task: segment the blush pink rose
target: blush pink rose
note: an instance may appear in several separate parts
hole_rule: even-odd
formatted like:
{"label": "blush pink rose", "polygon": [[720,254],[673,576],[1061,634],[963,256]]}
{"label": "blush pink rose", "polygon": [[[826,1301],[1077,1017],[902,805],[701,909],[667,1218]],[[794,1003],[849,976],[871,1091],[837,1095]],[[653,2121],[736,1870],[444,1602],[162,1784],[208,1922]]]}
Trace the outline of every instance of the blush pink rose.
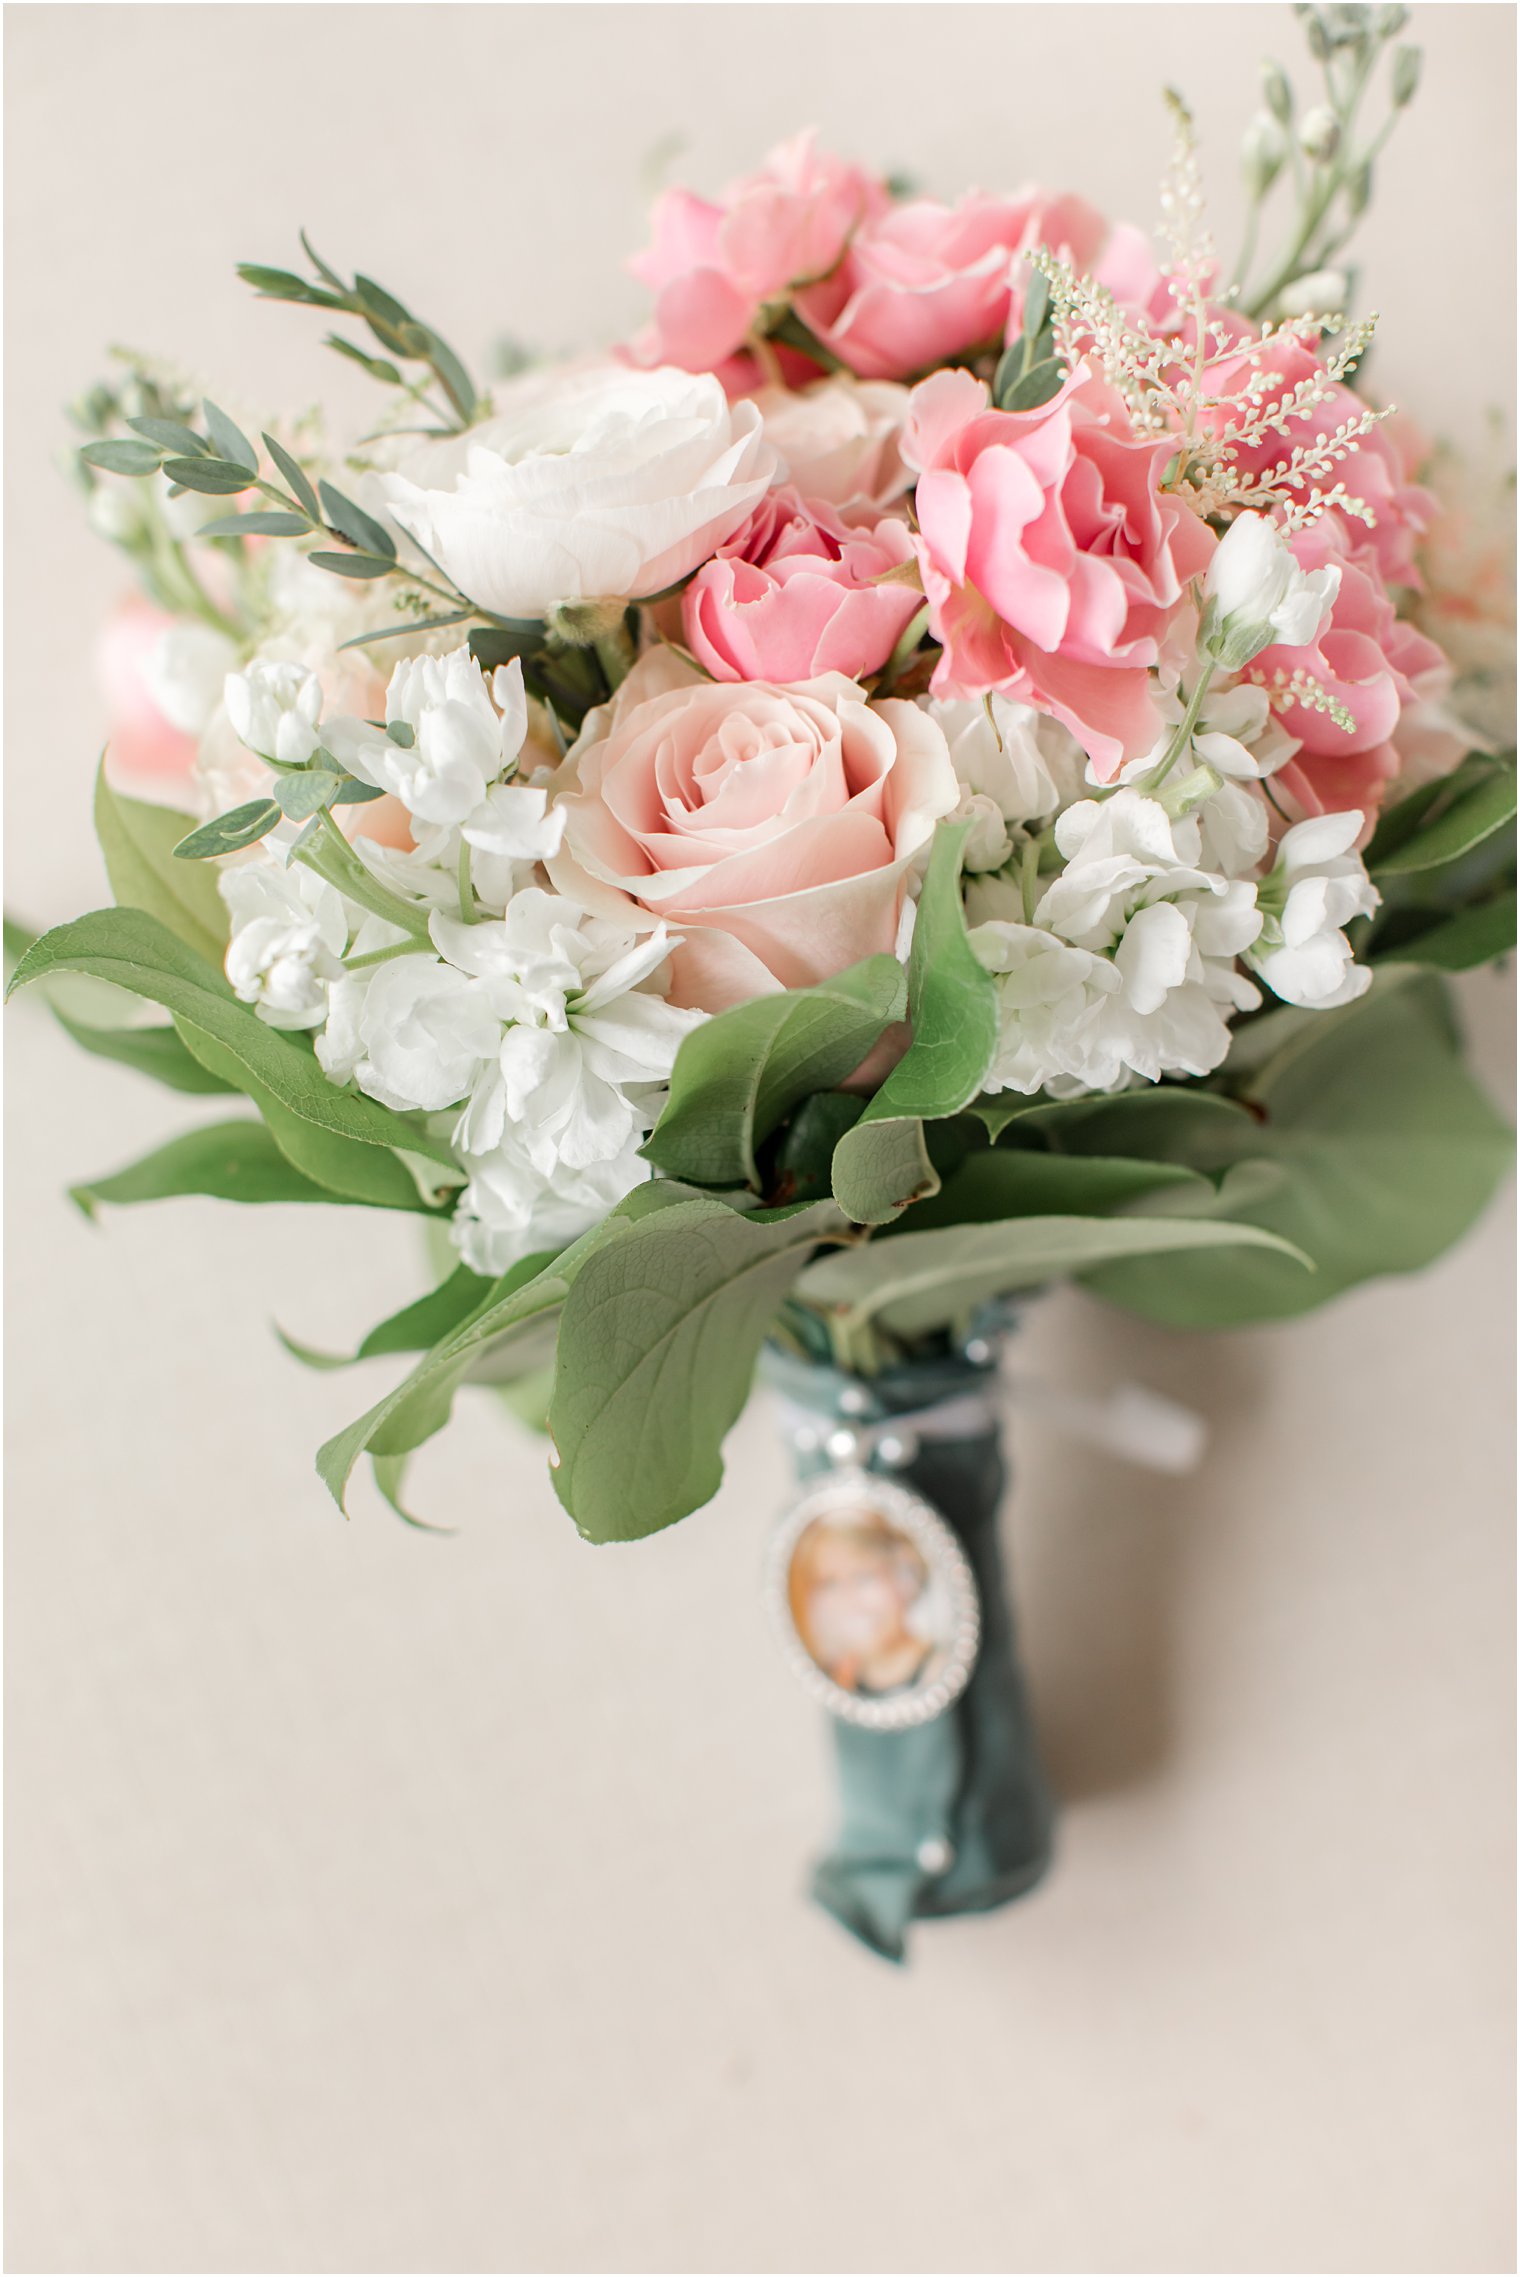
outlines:
{"label": "blush pink rose", "polygon": [[1450,668],[1438,645],[1396,614],[1371,547],[1351,540],[1341,520],[1328,513],[1290,540],[1292,554],[1306,570],[1338,565],[1341,580],[1327,623],[1313,644],[1303,647],[1273,645],[1254,658],[1247,675],[1266,687],[1285,686],[1297,670],[1307,672],[1346,710],[1354,724],[1349,732],[1327,713],[1297,701],[1276,708],[1282,726],[1302,747],[1272,780],[1304,816],[1363,808],[1370,827],[1390,783],[1417,770],[1424,780],[1449,770],[1464,753],[1464,739],[1444,722],[1440,706],[1450,684]]}
{"label": "blush pink rose", "polygon": [[656,295],[651,323],[629,349],[634,362],[675,364],[694,371],[713,370],[738,352],[766,301],[785,296],[792,285],[820,277],[838,263],[851,233],[864,218],[887,206],[886,187],[859,168],[817,148],[811,130],[775,149],[757,173],[731,186],[719,203],[678,188],[663,194],[653,209],[653,244],[627,265]]}
{"label": "blush pink rose", "polygon": [[115,608],[98,637],[95,664],[108,715],[108,746],[114,771],[126,776],[158,777],[166,781],[189,776],[196,760],[197,738],[168,719],[153,691],[153,662],[164,640],[180,621],[144,598],[132,596]]}
{"label": "blush pink rose", "polygon": [[899,444],[910,401],[909,390],[895,382],[859,380],[836,374],[799,389],[767,387],[754,391],[753,400],[761,414],[765,436],[785,464],[792,486],[809,499],[826,502],[856,519],[876,519],[912,487],[912,474],[903,464]]}
{"label": "blush pink rose", "polygon": [[1073,732],[1105,780],[1152,746],[1161,728],[1151,677],[1174,623],[1187,607],[1187,585],[1206,568],[1216,540],[1191,509],[1159,487],[1175,442],[1134,436],[1118,393],[1079,365],[1050,402],[1020,414],[993,411],[985,385],[961,370],[939,373],[916,388],[903,451],[921,471],[917,486],[918,552],[934,636],[944,648],[932,682],[936,695],[974,697],[995,690],[1055,717]]}
{"label": "blush pink rose", "polygon": [[661,646],[643,656],[608,706],[590,715],[558,778],[555,796],[567,819],[564,846],[547,865],[556,887],[580,905],[646,928],[663,919],[682,938],[672,960],[672,1001],[712,1012],[774,990],[816,984],[869,954],[893,950],[909,876],[925,853],[936,821],[954,808],[960,791],[943,732],[919,706],[897,699],[870,704],[859,686],[832,672],[799,687],[712,683]]}
{"label": "blush pink rose", "polygon": [[[1385,581],[1417,587],[1416,544],[1438,510],[1433,495],[1415,482],[1406,439],[1380,425],[1373,428],[1320,479],[1325,488],[1338,481],[1375,516],[1371,529],[1358,520],[1344,520],[1356,543],[1370,543]],[[1272,405],[1316,371],[1319,360],[1304,342],[1285,335],[1264,344],[1252,343],[1211,363],[1203,381],[1206,397],[1238,398],[1256,371],[1273,375],[1260,400]],[[1288,424],[1286,435],[1270,434],[1255,444],[1236,446],[1235,463],[1243,472],[1264,473],[1288,460],[1294,444],[1307,444],[1362,416],[1370,406],[1348,386],[1335,382],[1324,400]],[[1229,400],[1202,414],[1203,429],[1215,432],[1240,414]]]}
{"label": "blush pink rose", "polygon": [[897,204],[862,223],[835,272],[797,296],[796,310],[818,338],[847,368],[862,378],[908,378],[973,348],[1000,343],[1017,324],[1022,302],[1026,250],[1044,244],[1083,271],[1091,266],[1109,233],[1105,220],[1078,198],[1027,192],[1011,198],[972,194],[952,208],[924,198]]}
{"label": "blush pink rose", "polygon": [[915,558],[911,533],[903,520],[891,518],[854,529],[825,504],[806,502],[791,488],[769,491],[746,526],[699,571],[683,594],[684,641],[699,663],[718,681],[802,682],[833,671],[854,680],[881,669],[923,600],[915,578],[911,584],[877,582]]}

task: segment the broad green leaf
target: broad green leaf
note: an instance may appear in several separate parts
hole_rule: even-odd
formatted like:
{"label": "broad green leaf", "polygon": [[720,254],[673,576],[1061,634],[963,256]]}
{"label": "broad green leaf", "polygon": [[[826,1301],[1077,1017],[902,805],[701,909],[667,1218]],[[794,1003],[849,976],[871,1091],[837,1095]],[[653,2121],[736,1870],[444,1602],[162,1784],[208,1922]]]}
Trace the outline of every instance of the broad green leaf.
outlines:
{"label": "broad green leaf", "polygon": [[[173,1027],[136,1024],[137,1003],[101,982],[70,976],[41,988],[41,998],[56,1021],[78,1046],[95,1056],[122,1063],[178,1092],[195,1095],[224,1095],[237,1089],[211,1074],[194,1059]],[[4,920],[5,979],[7,983],[21,958],[40,936],[8,916]],[[85,998],[90,1017],[78,1017],[68,1001],[71,995]]]}
{"label": "broad green leaf", "polygon": [[1373,962],[1392,961],[1454,971],[1471,969],[1510,952],[1516,947],[1517,898],[1514,887],[1494,897],[1429,926],[1410,937],[1390,939],[1385,947],[1381,935],[1371,951]]}
{"label": "broad green leaf", "polygon": [[777,1150],[775,1166],[775,1199],[782,1204],[826,1198],[831,1190],[832,1159],[840,1139],[860,1119],[865,1099],[853,1093],[830,1091],[816,1093],[805,1101],[786,1127]]}
{"label": "broad green leaf", "polygon": [[310,1050],[261,1022],[250,1008],[237,1001],[221,975],[152,916],[135,908],[93,912],[44,935],[18,964],[10,990],[60,971],[86,972],[164,1007],[176,1018],[225,1047],[239,1071],[240,1089],[246,1079],[306,1122],[377,1147],[398,1147],[453,1167],[454,1155],[421,1126],[358,1094],[340,1090],[325,1079]]}
{"label": "broad green leaf", "polygon": [[1392,851],[1380,857],[1372,874],[1376,877],[1390,877],[1437,868],[1462,856],[1514,819],[1516,812],[1516,776],[1513,766],[1498,766],[1438,813],[1435,820],[1421,826]]}
{"label": "broad green leaf", "polygon": [[194,1195],[209,1196],[241,1203],[327,1203],[333,1196],[302,1176],[280,1152],[263,1123],[249,1119],[214,1124],[181,1135],[123,1170],[70,1188],[71,1197],[89,1217],[100,1203],[123,1205]]}
{"label": "broad green leaf", "polygon": [[1286,1269],[1303,1273],[1307,1262],[1276,1236],[1251,1225],[1178,1218],[1053,1216],[1016,1217],[1000,1223],[963,1225],[897,1235],[815,1261],[798,1280],[796,1297],[822,1311],[840,1316],[841,1329],[853,1336],[868,1322],[907,1342],[967,1320],[981,1305],[1001,1296],[1085,1273],[1113,1258],[1228,1248],[1234,1253],[1262,1247],[1279,1253]]}
{"label": "broad green leaf", "polygon": [[167,451],[180,455],[195,455],[207,453],[207,443],[193,429],[178,421],[156,418],[129,418],[127,423],[134,431],[160,447],[160,453]]}
{"label": "broad green leaf", "polygon": [[754,1149],[808,1095],[833,1089],[858,1068],[887,1027],[907,1011],[903,968],[889,955],[868,958],[819,986],[757,998],[713,1017],[683,1039],[672,1074],[669,1103],[642,1152],[664,1172],[697,1185],[759,1188]]}
{"label": "broad green leaf", "polygon": [[920,1125],[956,1114],[977,1097],[997,1047],[998,1015],[994,981],[977,960],[967,938],[959,886],[961,856],[970,824],[941,824],[937,830],[919,902],[909,966],[908,994],[913,1033],[909,1049],[837,1148],[833,1173],[834,1196],[850,1218],[865,1225],[884,1222],[937,1185]]}
{"label": "broad green leaf", "polygon": [[878,1236],[884,1241],[940,1226],[983,1223],[1025,1216],[1094,1216],[1122,1210],[1144,1199],[1150,1204],[1161,1187],[1172,1189],[1176,1208],[1208,1209],[1214,1201],[1214,1189],[1200,1173],[1176,1163],[1090,1154],[1060,1154],[1012,1148],[975,1152],[944,1181],[939,1192],[921,1202]]}
{"label": "broad green leaf", "polygon": [[214,873],[174,860],[174,849],[195,826],[194,818],[177,810],[133,799],[112,788],[103,763],[97,775],[94,821],[113,895],[119,905],[139,909],[156,918],[197,954],[220,967],[231,927]]}
{"label": "broad green leaf", "polygon": [[196,828],[173,846],[174,858],[183,861],[209,860],[245,847],[262,839],[281,819],[281,801],[259,797]]}
{"label": "broad green leaf", "polygon": [[[312,767],[279,779],[276,792],[279,808],[288,819],[304,820],[332,802],[343,786],[343,778],[334,771]],[[360,786],[364,791],[372,791],[374,786]]]}
{"label": "broad green leaf", "polygon": [[245,1093],[258,1109],[275,1145],[293,1167],[332,1201],[435,1215],[434,1206],[424,1198],[412,1173],[392,1150],[317,1126],[283,1104],[228,1048],[183,1018],[176,1025],[187,1050],[206,1070]]}
{"label": "broad green leaf", "polygon": [[324,1371],[343,1370],[371,1357],[430,1349],[479,1308],[495,1284],[460,1264],[443,1283],[382,1321],[363,1338],[354,1353],[346,1355],[327,1354],[300,1342],[276,1326],[276,1333],[284,1347],[307,1366]]}
{"label": "broad green leaf", "polygon": [[410,1459],[408,1453],[397,1456],[371,1456],[371,1467],[377,1488],[392,1511],[408,1525],[422,1531],[441,1534],[452,1534],[457,1529],[421,1519],[409,1511],[399,1499]]}
{"label": "broad green leaf", "polygon": [[830,1204],[748,1218],[714,1199],[699,1197],[646,1218],[586,1259],[568,1290],[561,1317],[549,1429],[557,1452],[556,1489],[584,1537],[598,1542],[635,1540],[672,1523],[709,1500],[722,1478],[721,1442],[745,1403],[765,1328],[819,1241],[844,1230],[840,1214]]}
{"label": "broad green leaf", "polygon": [[1112,1267],[1092,1279],[1098,1294],[1171,1326],[1216,1327],[1292,1317],[1373,1276],[1419,1269],[1434,1260],[1473,1224],[1512,1162],[1512,1136],[1462,1061],[1443,986],[1435,978],[1404,969],[1381,975],[1368,996],[1339,1012],[1306,1014],[1276,1030],[1280,1047],[1249,1080],[1256,1120],[1241,1129],[1194,1136],[1193,1165],[1211,1174],[1261,1160],[1285,1174],[1275,1189],[1238,1207],[1243,1220],[1282,1236],[1315,1261],[1312,1282],[1265,1252]]}

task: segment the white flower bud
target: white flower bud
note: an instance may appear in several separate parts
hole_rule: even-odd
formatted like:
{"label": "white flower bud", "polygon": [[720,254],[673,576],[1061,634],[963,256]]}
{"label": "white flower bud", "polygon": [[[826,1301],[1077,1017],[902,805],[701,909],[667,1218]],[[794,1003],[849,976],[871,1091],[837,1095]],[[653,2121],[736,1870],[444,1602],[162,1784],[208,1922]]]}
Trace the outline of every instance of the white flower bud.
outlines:
{"label": "white flower bud", "polygon": [[1301,569],[1275,526],[1263,515],[1245,511],[1234,520],[1211,560],[1204,587],[1206,603],[1201,637],[1206,654],[1226,671],[1237,671],[1263,649],[1278,642],[1291,647],[1307,647],[1317,638],[1339,589],[1341,569],[1333,564],[1309,573]]}
{"label": "white flower bud", "polygon": [[1336,113],[1329,105],[1319,105],[1306,114],[1300,124],[1298,132],[1299,143],[1306,156],[1318,163],[1328,162],[1337,154],[1341,139],[1341,123]]}
{"label": "white flower bud", "polygon": [[1263,77],[1264,95],[1268,108],[1275,119],[1284,125],[1292,117],[1293,99],[1290,85],[1284,72],[1275,62],[1268,61],[1263,64]]}
{"label": "white flower bud", "polygon": [[257,660],[241,672],[228,674],[224,687],[224,701],[232,727],[242,743],[262,757],[282,765],[305,765],[318,747],[317,729],[324,699],[317,675],[294,663]]}
{"label": "white flower bud", "polygon": [[143,534],[145,523],[142,507],[133,484],[110,481],[96,483],[89,494],[87,510],[89,522],[97,534],[118,545],[130,545]]}
{"label": "white flower bud", "polygon": [[1348,280],[1343,270],[1326,269],[1312,272],[1296,280],[1278,295],[1277,314],[1282,317],[1299,316],[1322,317],[1337,313],[1343,309],[1348,293]]}
{"label": "white flower bud", "polygon": [[1422,52],[1417,46],[1405,45],[1396,50],[1393,58],[1392,97],[1395,107],[1404,108],[1411,103],[1419,86],[1422,64]]}
{"label": "white flower bud", "polygon": [[1280,123],[1269,109],[1257,111],[1247,128],[1242,145],[1242,166],[1248,193],[1254,200],[1263,197],[1276,178],[1287,155],[1287,138]]}

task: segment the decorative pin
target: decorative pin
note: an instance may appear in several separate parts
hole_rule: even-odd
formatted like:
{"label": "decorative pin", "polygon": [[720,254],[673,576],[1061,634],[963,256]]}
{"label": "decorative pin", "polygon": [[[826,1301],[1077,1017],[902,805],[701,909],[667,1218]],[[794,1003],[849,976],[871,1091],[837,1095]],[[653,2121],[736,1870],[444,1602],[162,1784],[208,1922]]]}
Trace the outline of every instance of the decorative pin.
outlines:
{"label": "decorative pin", "polygon": [[779,1525],[767,1549],[765,1592],[788,1663],[815,1700],[840,1719],[877,1731],[902,1731],[937,1718],[956,1701],[969,1680],[979,1644],[980,1612],[973,1571],[954,1533],[928,1501],[903,1485],[852,1464],[829,1472],[807,1487]]}

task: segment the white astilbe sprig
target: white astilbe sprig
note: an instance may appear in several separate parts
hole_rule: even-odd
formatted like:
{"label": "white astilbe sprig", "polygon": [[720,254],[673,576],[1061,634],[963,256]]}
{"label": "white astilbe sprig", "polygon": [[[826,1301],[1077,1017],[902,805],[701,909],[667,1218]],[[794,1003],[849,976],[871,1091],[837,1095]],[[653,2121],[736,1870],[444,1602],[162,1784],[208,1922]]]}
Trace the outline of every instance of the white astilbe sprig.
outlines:
{"label": "white astilbe sprig", "polygon": [[1160,234],[1171,256],[1164,271],[1171,296],[1180,309],[1190,313],[1204,303],[1216,268],[1216,251],[1206,216],[1206,205],[1198,159],[1197,142],[1191,111],[1177,90],[1169,87],[1163,93],[1175,127],[1172,153],[1162,179],[1160,195]]}
{"label": "white astilbe sprig", "polygon": [[1263,688],[1273,711],[1285,711],[1297,706],[1324,714],[1347,734],[1355,732],[1356,722],[1349,710],[1310,672],[1300,666],[1290,673],[1280,668],[1270,674],[1254,667],[1248,669],[1245,676],[1252,684]]}

